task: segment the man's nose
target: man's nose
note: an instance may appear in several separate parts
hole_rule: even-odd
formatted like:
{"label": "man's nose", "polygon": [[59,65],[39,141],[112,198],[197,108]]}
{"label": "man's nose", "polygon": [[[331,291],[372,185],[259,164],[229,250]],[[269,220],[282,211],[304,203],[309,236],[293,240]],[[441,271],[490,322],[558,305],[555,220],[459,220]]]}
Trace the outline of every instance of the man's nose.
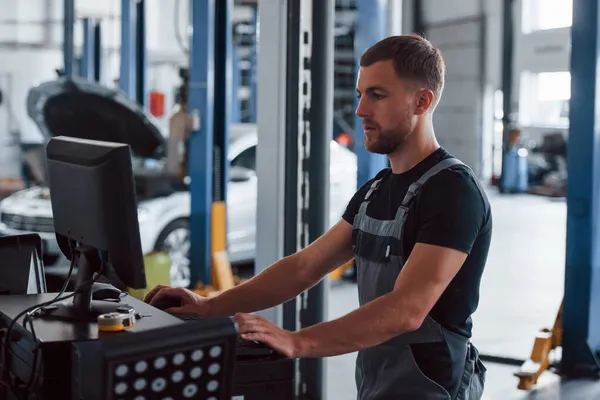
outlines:
{"label": "man's nose", "polygon": [[359,98],[356,110],[355,112],[357,116],[361,118],[365,118],[370,116],[370,111],[366,100],[364,96],[360,98]]}

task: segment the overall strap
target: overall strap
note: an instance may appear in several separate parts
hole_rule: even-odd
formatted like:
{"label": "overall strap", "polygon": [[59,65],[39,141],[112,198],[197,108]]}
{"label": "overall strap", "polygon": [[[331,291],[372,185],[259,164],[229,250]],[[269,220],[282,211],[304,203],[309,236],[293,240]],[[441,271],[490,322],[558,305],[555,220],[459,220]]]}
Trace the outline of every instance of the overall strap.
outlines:
{"label": "overall strap", "polygon": [[366,213],[367,207],[369,203],[385,177],[385,175],[378,179],[373,181],[359,208],[359,210],[357,214],[357,218],[355,218],[355,225],[357,220],[363,217]]}
{"label": "overall strap", "polygon": [[441,171],[454,166],[459,165],[465,165],[461,161],[455,158],[448,158],[441,161],[435,165],[426,172],[415,182],[411,184],[402,202],[402,206],[406,208],[410,205],[410,203],[416,195],[418,191],[428,179],[432,177]]}

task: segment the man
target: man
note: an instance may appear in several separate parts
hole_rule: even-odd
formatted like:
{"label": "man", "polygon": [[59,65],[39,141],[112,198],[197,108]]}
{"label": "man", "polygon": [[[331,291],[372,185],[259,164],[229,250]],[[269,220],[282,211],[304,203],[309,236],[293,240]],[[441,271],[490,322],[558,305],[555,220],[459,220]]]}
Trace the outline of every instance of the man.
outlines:
{"label": "man", "polygon": [[[436,140],[432,123],[432,114],[441,96],[444,84],[445,66],[439,51],[420,36],[395,36],[382,40],[366,51],[361,60],[357,84],[359,102],[356,112],[363,120],[366,147],[369,151],[387,155],[391,165],[363,186],[350,202],[341,221],[307,248],[277,262],[246,283],[210,299],[204,299],[184,289],[157,287],[147,297],[151,304],[163,296],[176,295],[183,300],[183,306],[169,311],[207,315],[234,315],[242,338],[264,342],[289,357],[325,357],[358,351],[355,375],[359,399],[479,399],[482,393],[485,370],[469,340],[471,333],[471,315],[477,307],[480,281],[490,244],[492,223],[489,203],[471,170],[440,147]],[[283,303],[316,284],[327,274],[353,257],[357,266],[360,308],[343,317],[294,332],[282,330],[261,317],[245,314]]]}

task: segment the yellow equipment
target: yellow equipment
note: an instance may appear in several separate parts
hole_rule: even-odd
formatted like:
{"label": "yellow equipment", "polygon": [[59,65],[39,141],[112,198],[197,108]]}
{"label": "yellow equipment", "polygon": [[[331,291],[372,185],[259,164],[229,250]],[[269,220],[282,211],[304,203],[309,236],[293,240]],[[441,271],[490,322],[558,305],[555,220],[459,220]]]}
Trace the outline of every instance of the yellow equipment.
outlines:
{"label": "yellow equipment", "polygon": [[518,389],[525,390],[530,390],[536,385],[538,380],[542,373],[550,367],[549,356],[552,350],[562,345],[562,302],[559,309],[552,330],[545,328],[540,331],[535,339],[530,359],[526,360],[519,371],[513,375],[519,378]]}
{"label": "yellow equipment", "polygon": [[330,280],[333,281],[340,280],[343,275],[344,271],[354,266],[354,260],[350,260],[350,261],[334,270],[329,275]]}
{"label": "yellow equipment", "polygon": [[110,313],[99,315],[97,319],[98,327],[98,331],[109,332],[116,332],[131,328],[135,325],[135,316],[131,314],[127,314],[116,312]]}

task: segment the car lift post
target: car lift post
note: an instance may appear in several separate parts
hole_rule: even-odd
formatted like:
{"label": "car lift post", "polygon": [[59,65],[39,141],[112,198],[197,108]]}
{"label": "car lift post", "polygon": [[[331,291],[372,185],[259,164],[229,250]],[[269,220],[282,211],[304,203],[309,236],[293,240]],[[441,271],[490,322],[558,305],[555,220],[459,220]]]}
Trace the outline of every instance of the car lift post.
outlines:
{"label": "car lift post", "polygon": [[190,13],[192,29],[189,46],[189,83],[188,108],[192,118],[191,134],[189,139],[188,154],[188,174],[191,181],[189,186],[191,201],[191,205],[189,225],[190,235],[190,248],[191,284],[195,285],[198,281],[208,284],[211,280],[211,231],[213,187],[213,154],[214,144],[213,127],[214,121],[215,69],[215,39],[215,0],[190,0]]}
{"label": "car lift post", "polygon": [[[214,155],[213,174],[213,194],[211,226],[211,281],[205,284],[210,284],[218,290],[226,290],[234,286],[234,282],[227,251],[227,229],[226,210],[228,175],[228,155],[229,127],[231,123],[231,116],[232,104],[239,103],[232,98],[233,76],[232,54],[233,50],[231,17],[234,7],[233,0],[217,0],[215,8],[214,87],[214,109],[213,132]],[[238,68],[235,73],[240,73]]]}
{"label": "car lift post", "polygon": [[[333,28],[334,0],[291,0],[284,2],[276,0],[262,0],[258,5],[258,15],[260,28],[258,54],[258,120],[257,173],[258,178],[256,272],[260,272],[285,256],[299,251],[324,232],[329,222],[328,192],[329,180],[329,144],[332,138],[333,90]],[[327,278],[324,282],[286,304],[259,313],[281,327],[291,331],[326,320]],[[296,394],[301,398],[320,400],[326,397],[324,359],[304,360],[297,364]]]}
{"label": "car lift post", "polygon": [[63,19],[64,17],[63,25],[64,23],[63,36],[63,46],[64,68],[63,74],[68,78],[73,77],[74,57],[74,33],[75,11],[74,0],[63,0],[64,12]]}
{"label": "car lift post", "polygon": [[600,220],[598,183],[600,179],[600,132],[598,128],[600,121],[600,101],[598,67],[598,58],[600,54],[600,8],[598,0],[578,0],[573,3],[573,22],[571,30],[571,69],[570,130],[567,147],[567,169],[568,177],[567,200],[567,230],[565,287],[562,318],[563,322],[561,373],[571,377],[594,376],[598,374],[600,338],[600,260],[599,234]]}

